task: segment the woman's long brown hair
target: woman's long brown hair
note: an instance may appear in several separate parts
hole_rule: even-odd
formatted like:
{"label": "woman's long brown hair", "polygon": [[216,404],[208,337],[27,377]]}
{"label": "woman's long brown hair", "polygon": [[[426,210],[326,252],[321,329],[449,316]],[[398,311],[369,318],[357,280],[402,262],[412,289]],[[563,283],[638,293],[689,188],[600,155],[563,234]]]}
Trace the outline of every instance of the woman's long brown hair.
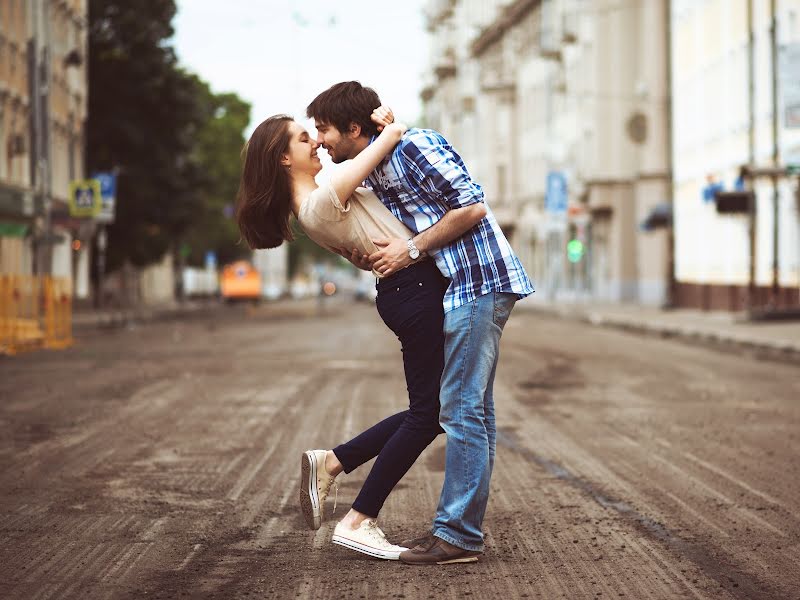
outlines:
{"label": "woman's long brown hair", "polygon": [[282,155],[288,152],[290,139],[289,124],[294,120],[288,115],[275,115],[262,122],[255,130],[243,150],[244,161],[237,198],[237,222],[241,233],[251,249],[279,247],[283,241],[291,241],[293,237],[289,220],[291,213],[291,181],[287,168],[281,164]]}

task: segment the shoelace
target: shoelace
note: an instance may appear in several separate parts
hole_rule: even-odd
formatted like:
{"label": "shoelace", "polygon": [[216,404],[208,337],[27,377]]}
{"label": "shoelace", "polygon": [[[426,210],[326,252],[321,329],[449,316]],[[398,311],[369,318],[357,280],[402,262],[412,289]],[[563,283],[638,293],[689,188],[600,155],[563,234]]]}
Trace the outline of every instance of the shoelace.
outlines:
{"label": "shoelace", "polygon": [[327,484],[325,487],[324,492],[321,493],[321,502],[324,506],[324,502],[329,494],[331,486],[333,486],[335,494],[334,503],[334,508],[332,514],[335,514],[338,498],[338,494],[339,484],[335,481],[335,477],[329,477]]}
{"label": "shoelace", "polygon": [[336,482],[334,478],[331,478],[330,482],[329,483],[329,490],[331,485],[332,487],[333,485],[335,495],[334,500],[334,507],[332,513],[333,514],[335,514],[336,508],[337,507],[338,495],[339,484]]}
{"label": "shoelace", "polygon": [[422,552],[429,552],[432,548],[438,544],[440,540],[436,537],[431,534],[428,538],[427,538],[421,543],[414,547],[416,548],[420,548]]}
{"label": "shoelace", "polygon": [[372,520],[367,520],[367,529],[370,536],[378,542],[378,544],[384,546],[386,549],[394,546],[387,540],[384,532],[378,526],[376,521]]}

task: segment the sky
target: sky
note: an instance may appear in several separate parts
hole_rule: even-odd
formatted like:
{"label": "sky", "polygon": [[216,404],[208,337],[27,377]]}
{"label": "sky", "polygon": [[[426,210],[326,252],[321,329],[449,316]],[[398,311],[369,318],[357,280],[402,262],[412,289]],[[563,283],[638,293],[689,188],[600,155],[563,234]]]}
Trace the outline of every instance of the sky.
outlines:
{"label": "sky", "polygon": [[316,95],[334,83],[355,79],[377,91],[382,101],[393,109],[398,118],[413,126],[421,114],[420,92],[422,75],[427,70],[429,41],[422,14],[423,0],[381,3],[367,0],[304,0],[300,2],[271,0],[177,0],[178,12],[174,21],[175,35],[173,42],[180,63],[209,83],[214,92],[234,92],[252,104],[249,134],[261,121],[274,114],[287,112],[308,127],[304,109]]}

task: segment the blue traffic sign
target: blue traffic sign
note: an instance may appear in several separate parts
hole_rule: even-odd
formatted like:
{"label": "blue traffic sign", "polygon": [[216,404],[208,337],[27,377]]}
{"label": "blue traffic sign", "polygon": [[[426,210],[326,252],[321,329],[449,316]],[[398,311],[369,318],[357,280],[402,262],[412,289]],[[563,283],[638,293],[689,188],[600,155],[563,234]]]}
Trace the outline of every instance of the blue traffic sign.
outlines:
{"label": "blue traffic sign", "polygon": [[559,171],[550,171],[547,176],[547,181],[545,203],[545,211],[553,213],[567,213],[568,197],[567,180],[565,174]]}
{"label": "blue traffic sign", "polygon": [[102,199],[102,207],[96,219],[101,222],[113,222],[114,218],[115,208],[116,189],[117,181],[116,174],[107,172],[93,173],[92,178],[98,181],[100,185],[100,191]]}

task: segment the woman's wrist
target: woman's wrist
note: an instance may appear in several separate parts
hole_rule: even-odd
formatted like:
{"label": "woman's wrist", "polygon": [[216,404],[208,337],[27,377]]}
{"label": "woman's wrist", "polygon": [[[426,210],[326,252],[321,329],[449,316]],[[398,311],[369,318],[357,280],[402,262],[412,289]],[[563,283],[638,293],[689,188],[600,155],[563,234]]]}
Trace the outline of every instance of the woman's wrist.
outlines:
{"label": "woman's wrist", "polygon": [[401,123],[393,122],[388,125],[384,128],[383,132],[397,139],[398,141],[407,130],[407,127]]}

